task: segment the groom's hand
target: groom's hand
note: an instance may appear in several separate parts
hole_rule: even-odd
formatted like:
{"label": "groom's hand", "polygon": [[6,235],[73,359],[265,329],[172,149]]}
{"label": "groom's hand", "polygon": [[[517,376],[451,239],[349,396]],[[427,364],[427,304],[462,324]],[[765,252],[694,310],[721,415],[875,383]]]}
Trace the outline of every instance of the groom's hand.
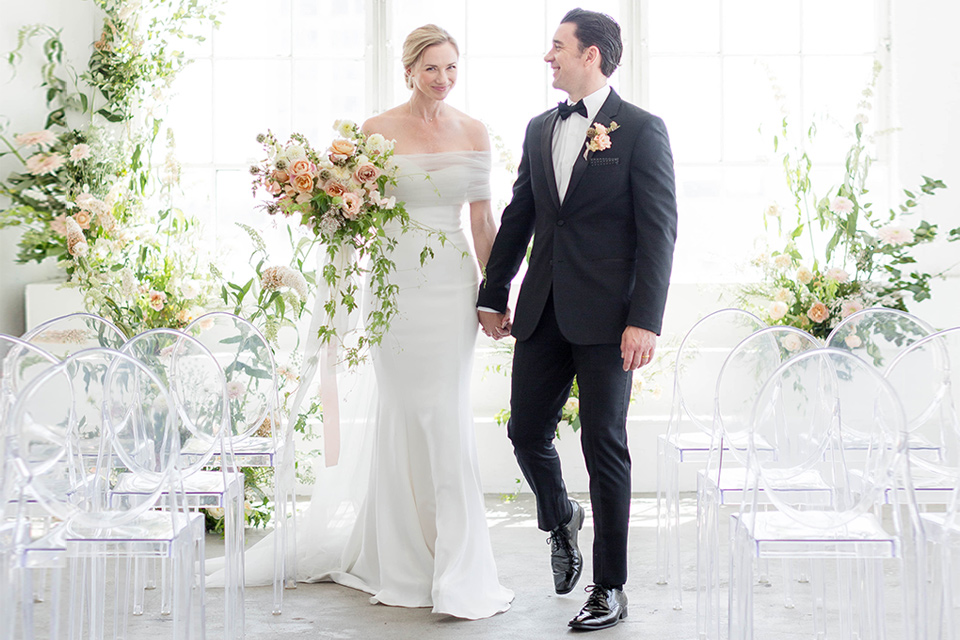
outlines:
{"label": "groom's hand", "polygon": [[657,335],[651,331],[637,327],[628,326],[622,334],[621,349],[621,355],[623,359],[623,371],[635,370],[650,363],[655,350]]}
{"label": "groom's hand", "polygon": [[481,310],[478,309],[478,318],[484,334],[497,340],[510,335],[512,326],[510,320],[510,311],[508,307],[505,313],[498,313]]}

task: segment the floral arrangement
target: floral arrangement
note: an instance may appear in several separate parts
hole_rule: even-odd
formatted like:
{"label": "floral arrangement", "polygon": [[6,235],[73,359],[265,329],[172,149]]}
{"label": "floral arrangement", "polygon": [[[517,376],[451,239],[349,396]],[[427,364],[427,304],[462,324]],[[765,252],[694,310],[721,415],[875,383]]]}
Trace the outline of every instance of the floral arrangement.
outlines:
{"label": "floral arrangement", "polygon": [[612,144],[610,134],[620,127],[614,120],[608,128],[598,122],[594,122],[592,126],[586,131],[587,139],[583,156],[586,161],[590,153],[605,150],[611,148]]}
{"label": "floral arrangement", "polygon": [[[326,250],[326,261],[320,277],[328,292],[322,299],[327,320],[319,331],[323,342],[337,341],[343,349],[343,357],[351,365],[362,361],[369,347],[380,343],[397,309],[396,302],[397,289],[389,281],[395,266],[389,256],[396,244],[395,238],[384,232],[389,226],[403,233],[413,226],[403,204],[385,195],[387,185],[396,184],[396,167],[392,161],[393,143],[378,134],[367,136],[351,121],[339,120],[333,124],[338,136],[322,154],[317,152],[301,134],[294,134],[282,145],[270,131],[257,137],[266,152],[266,158],[251,168],[254,192],[264,189],[270,196],[264,207],[269,214],[296,218],[316,236]],[[347,343],[344,326],[338,327],[337,317],[342,310],[349,314],[358,308],[361,275],[368,277],[375,303],[364,320],[364,325],[354,340]],[[421,255],[421,264],[433,255],[427,245]]]}
{"label": "floral arrangement", "polygon": [[[853,142],[847,154],[839,183],[817,198],[810,178],[812,163],[802,145],[783,153],[781,158],[793,203],[786,211],[774,202],[765,209],[764,222],[776,221],[778,234],[783,244],[773,249],[765,248],[751,263],[762,270],[761,282],[740,287],[740,305],[755,311],[768,323],[795,326],[824,339],[842,318],[864,308],[879,306],[907,311],[908,301],[921,301],[930,297],[930,281],[944,273],[929,274],[916,268],[915,247],[934,241],[940,233],[936,225],[911,219],[920,199],[946,187],[942,181],[926,177],[916,190],[904,189],[904,202],[882,214],[873,206],[866,183],[873,159],[868,148],[874,139],[865,132],[880,66],[876,63],[870,84],[864,89],[853,131]],[[786,115],[774,140],[775,150],[791,136]],[[960,227],[948,231],[948,241],[960,240]],[[811,142],[816,134],[816,126],[809,127],[806,139]],[[786,233],[783,224],[789,220]]]}
{"label": "floral arrangement", "polygon": [[195,245],[197,222],[172,206],[170,196],[180,177],[171,133],[167,137],[168,155],[157,176],[153,176],[152,150],[162,127],[158,112],[177,73],[187,64],[178,44],[184,39],[202,39],[198,32],[218,19],[212,3],[193,0],[95,0],[104,15],[102,31],[83,73],[77,73],[65,59],[59,30],[41,24],[21,28],[17,47],[7,58],[12,65],[20,62],[22,49],[36,37],[46,36],[42,49],[46,60],[41,69],[49,111],[43,129],[10,136],[0,130],[0,156],[11,156],[20,166],[0,182],[0,192],[10,203],[0,210],[0,228],[17,226],[22,230],[16,261],[22,263],[53,259],[63,266],[71,286],[80,288],[88,309],[112,320],[128,334],[155,327],[182,327],[202,311],[213,291],[202,253]]}

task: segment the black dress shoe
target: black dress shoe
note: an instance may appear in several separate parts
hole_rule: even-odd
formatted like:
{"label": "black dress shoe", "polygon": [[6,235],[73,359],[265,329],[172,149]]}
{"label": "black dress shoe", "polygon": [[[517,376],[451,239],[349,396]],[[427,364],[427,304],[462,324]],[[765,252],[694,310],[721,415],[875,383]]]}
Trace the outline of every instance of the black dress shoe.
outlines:
{"label": "black dress shoe", "polygon": [[579,580],[582,572],[583,564],[582,555],[578,546],[578,534],[583,525],[584,517],[584,511],[577,501],[570,500],[573,513],[569,522],[556,528],[551,532],[548,542],[551,546],[551,564],[554,577],[556,594],[566,594],[571,592]]}
{"label": "black dress shoe", "polygon": [[581,612],[569,622],[569,626],[574,629],[586,631],[604,629],[614,626],[622,619],[627,618],[627,598],[621,589],[608,589],[600,585],[592,585],[586,588],[590,594]]}

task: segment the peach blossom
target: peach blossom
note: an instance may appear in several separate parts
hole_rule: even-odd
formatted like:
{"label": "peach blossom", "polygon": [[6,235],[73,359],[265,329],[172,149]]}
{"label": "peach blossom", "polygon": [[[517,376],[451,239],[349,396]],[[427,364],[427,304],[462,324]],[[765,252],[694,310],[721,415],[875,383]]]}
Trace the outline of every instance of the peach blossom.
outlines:
{"label": "peach blossom", "polygon": [[89,145],[82,143],[76,145],[71,149],[70,156],[70,161],[77,162],[83,160],[90,156],[90,149]]}
{"label": "peach blossom", "polygon": [[362,201],[360,197],[356,194],[351,192],[347,192],[343,194],[343,204],[341,208],[345,216],[349,219],[354,219],[359,215]]}
{"label": "peach blossom", "polygon": [[366,163],[358,166],[353,175],[355,180],[360,183],[371,183],[377,180],[381,176],[381,171],[373,163]]}
{"label": "peach blossom", "polygon": [[149,306],[156,311],[161,311],[164,307],[168,298],[165,293],[154,290],[149,291]]}
{"label": "peach blossom", "polygon": [[324,186],[324,190],[329,196],[333,197],[337,197],[342,196],[346,193],[346,189],[341,183],[334,181],[330,181]]}
{"label": "peach blossom", "polygon": [[29,172],[34,175],[38,175],[53,174],[64,165],[65,159],[59,153],[49,154],[37,153],[26,160],[26,167]]}
{"label": "peach blossom", "polygon": [[41,130],[17,135],[14,139],[18,146],[31,146],[41,144],[49,145],[56,140],[56,136],[53,132],[46,130]]}
{"label": "peach blossom", "polygon": [[845,300],[841,305],[840,314],[841,318],[845,318],[863,309],[864,305],[858,300]]}
{"label": "peach blossom", "polygon": [[315,176],[317,168],[315,164],[305,159],[301,159],[294,162],[289,171],[295,176],[305,175],[309,174]]}
{"label": "peach blossom", "polygon": [[307,174],[301,174],[299,175],[295,175],[292,182],[295,189],[301,193],[306,193],[312,191],[314,184],[314,180],[312,176]]}
{"label": "peach blossom", "polygon": [[73,216],[78,225],[83,229],[89,229],[91,221],[91,214],[85,210],[81,210]]}
{"label": "peach blossom", "polygon": [[821,302],[815,302],[808,311],[807,315],[813,322],[818,323],[825,321],[829,318],[829,309]]}

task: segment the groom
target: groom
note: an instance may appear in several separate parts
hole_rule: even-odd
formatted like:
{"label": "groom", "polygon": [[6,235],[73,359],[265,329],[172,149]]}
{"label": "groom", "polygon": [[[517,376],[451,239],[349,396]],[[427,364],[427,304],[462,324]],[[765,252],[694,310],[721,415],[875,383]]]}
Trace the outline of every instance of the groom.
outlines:
{"label": "groom", "polygon": [[[625,427],[634,370],[650,362],[660,330],[670,276],[677,221],[672,152],[662,120],[624,101],[606,83],[620,62],[622,47],[619,25],[607,15],[575,9],[564,16],[545,59],[553,70],[553,86],[569,94],[569,100],[529,121],[511,203],[505,209],[479,293],[478,314],[485,333],[497,339],[512,333],[516,339],[509,432],[521,470],[536,496],[539,528],[550,532],[551,557],[556,593],[570,593],[579,579],[583,563],[577,540],[585,516],[582,507],[567,496],[552,438],[575,375],[579,386],[582,449],[589,474],[595,536],[593,551],[593,583],[585,606],[568,626],[588,631],[613,626],[626,616],[627,541],[631,486],[630,459]],[[507,307],[510,284],[524,258],[532,235],[534,241],[512,325]]]}

